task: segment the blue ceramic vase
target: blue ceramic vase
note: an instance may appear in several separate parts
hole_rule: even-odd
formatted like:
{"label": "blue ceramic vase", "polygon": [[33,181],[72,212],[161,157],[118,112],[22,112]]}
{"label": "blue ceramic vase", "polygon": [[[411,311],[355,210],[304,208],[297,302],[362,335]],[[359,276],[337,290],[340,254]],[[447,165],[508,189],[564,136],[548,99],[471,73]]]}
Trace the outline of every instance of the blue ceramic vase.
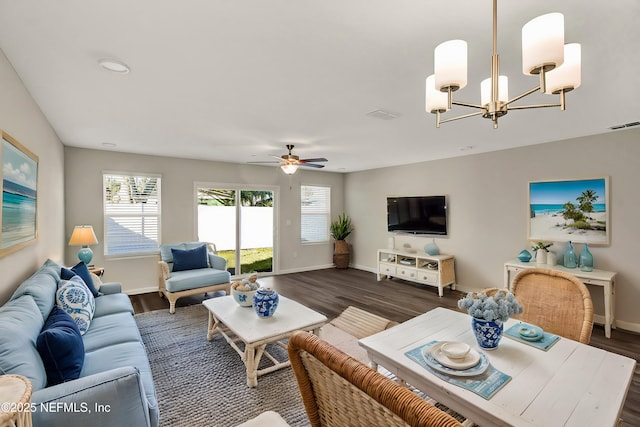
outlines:
{"label": "blue ceramic vase", "polygon": [[488,350],[494,350],[498,345],[502,337],[504,326],[502,321],[498,320],[491,321],[472,317],[472,326],[477,342],[481,349]]}
{"label": "blue ceramic vase", "polygon": [[267,318],[273,316],[278,306],[279,301],[279,297],[278,293],[270,288],[259,288],[256,292],[253,297],[253,307],[258,317],[263,318]]}
{"label": "blue ceramic vase", "polygon": [[531,260],[532,256],[530,252],[525,249],[526,250],[523,250],[519,253],[518,258],[521,262],[528,262]]}

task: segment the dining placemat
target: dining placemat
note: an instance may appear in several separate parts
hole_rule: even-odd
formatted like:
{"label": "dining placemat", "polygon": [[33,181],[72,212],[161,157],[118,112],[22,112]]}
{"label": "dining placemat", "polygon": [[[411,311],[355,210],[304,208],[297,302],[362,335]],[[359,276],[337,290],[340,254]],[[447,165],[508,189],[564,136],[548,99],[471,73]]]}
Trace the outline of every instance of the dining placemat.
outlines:
{"label": "dining placemat", "polygon": [[465,377],[449,375],[438,371],[430,367],[426,362],[423,355],[423,349],[430,347],[439,341],[433,341],[404,353],[406,356],[438,377],[454,385],[464,388],[473,392],[488,400],[500,390],[505,384],[511,380],[510,376],[498,370],[490,364],[486,371],[481,374],[470,377]]}
{"label": "dining placemat", "polygon": [[522,338],[519,333],[519,329],[522,327],[532,328],[534,326],[524,322],[520,322],[507,329],[503,334],[512,339],[518,341],[545,351],[547,351],[559,340],[559,336],[546,332],[545,331],[542,339],[538,341],[530,341]]}

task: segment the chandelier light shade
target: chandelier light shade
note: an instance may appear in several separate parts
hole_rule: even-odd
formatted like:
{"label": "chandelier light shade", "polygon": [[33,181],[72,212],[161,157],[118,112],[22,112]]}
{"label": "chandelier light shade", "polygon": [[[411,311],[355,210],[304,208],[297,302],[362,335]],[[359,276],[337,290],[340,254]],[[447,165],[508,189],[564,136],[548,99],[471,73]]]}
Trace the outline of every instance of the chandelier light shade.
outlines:
{"label": "chandelier light shade", "polygon": [[[525,75],[538,75],[538,86],[509,99],[508,76],[501,75],[497,45],[497,0],[493,0],[492,52],[490,77],[481,82],[480,93],[481,104],[476,104],[454,100],[452,93],[467,86],[467,43],[462,40],[452,40],[441,43],[434,50],[434,75],[426,79],[425,102],[425,111],[436,114],[436,128],[445,123],[475,116],[479,116],[492,120],[494,128],[498,128],[498,119],[512,110],[552,107],[558,107],[565,110],[565,93],[579,87],[581,82],[581,49],[579,43],[564,45],[564,16],[560,13],[547,13],[531,20],[522,27],[522,70]],[[530,105],[513,105],[518,101],[538,91],[543,94],[559,95],[559,102]],[[452,109],[454,105],[474,109],[478,111],[442,120],[441,116]],[[443,101],[442,94],[447,96],[446,102]]]}
{"label": "chandelier light shade", "polygon": [[557,94],[563,91],[570,91],[580,86],[581,82],[581,45],[577,43],[564,45],[564,61],[563,65],[547,73],[546,94]]}
{"label": "chandelier light shade", "polygon": [[296,164],[292,164],[289,163],[281,165],[281,168],[285,174],[289,175],[293,175],[297,170],[298,169],[298,165]]}
{"label": "chandelier light shade", "polygon": [[522,41],[523,73],[526,75],[532,75],[539,74],[541,70],[548,71],[561,65],[564,60],[564,16],[560,13],[549,13],[533,19],[523,26],[522,31]]}
{"label": "chandelier light shade", "polygon": [[98,244],[98,241],[92,226],[88,225],[82,225],[80,226],[76,226],[73,231],[69,242],[69,246],[82,246],[78,253],[78,258],[86,264],[89,265],[93,256],[93,252],[88,246]]}
{"label": "chandelier light shade", "polygon": [[466,41],[460,40],[452,40],[440,44],[435,48],[434,55],[435,85],[436,89],[445,92],[450,88],[453,91],[463,88],[467,85],[467,45]]}
{"label": "chandelier light shade", "polygon": [[426,80],[426,98],[425,108],[426,112],[432,113],[439,112],[445,112],[448,107],[448,96],[446,92],[442,92],[435,88],[435,75],[430,75]]}
{"label": "chandelier light shade", "polygon": [[[481,82],[481,105],[486,106],[491,102],[492,82],[492,78],[487,78]],[[508,100],[508,76],[501,75],[498,79],[498,101],[506,103]]]}

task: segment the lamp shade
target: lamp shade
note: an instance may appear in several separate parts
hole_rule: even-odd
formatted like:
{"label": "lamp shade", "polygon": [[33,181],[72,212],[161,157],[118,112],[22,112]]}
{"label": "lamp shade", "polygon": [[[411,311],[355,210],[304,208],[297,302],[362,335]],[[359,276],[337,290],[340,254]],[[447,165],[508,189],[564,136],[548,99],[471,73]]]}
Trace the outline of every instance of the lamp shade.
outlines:
{"label": "lamp shade", "polygon": [[452,40],[442,43],[435,48],[434,53],[435,88],[441,91],[450,87],[454,89],[460,89],[465,87],[467,83],[467,42],[462,40]]}
{"label": "lamp shade", "polygon": [[564,45],[564,61],[563,65],[549,72],[545,75],[546,79],[546,93],[551,94],[556,94],[563,90],[571,90],[580,86],[581,82],[581,45],[577,43]]}
{"label": "lamp shade", "polygon": [[285,174],[289,175],[293,175],[297,170],[299,165],[295,164],[288,163],[286,164],[281,165],[281,168]]}
{"label": "lamp shade", "polygon": [[435,75],[430,75],[426,80],[426,84],[425,107],[426,112],[432,113],[443,112],[447,110],[448,104],[448,94],[435,89]]}
{"label": "lamp shade", "polygon": [[[495,100],[505,103],[508,101],[508,77],[503,75],[498,77],[498,99]],[[486,106],[491,100],[491,94],[492,90],[491,83],[491,78],[487,78],[481,82],[481,105]]]}
{"label": "lamp shade", "polygon": [[86,225],[81,226],[76,226],[74,229],[69,242],[69,246],[85,246],[98,244],[98,241],[93,229],[92,226]]}
{"label": "lamp shade", "polygon": [[535,18],[523,26],[522,31],[523,74],[528,75],[532,75],[539,74],[540,69],[544,67],[546,71],[550,70],[561,65],[564,60],[564,16],[560,13],[550,13]]}

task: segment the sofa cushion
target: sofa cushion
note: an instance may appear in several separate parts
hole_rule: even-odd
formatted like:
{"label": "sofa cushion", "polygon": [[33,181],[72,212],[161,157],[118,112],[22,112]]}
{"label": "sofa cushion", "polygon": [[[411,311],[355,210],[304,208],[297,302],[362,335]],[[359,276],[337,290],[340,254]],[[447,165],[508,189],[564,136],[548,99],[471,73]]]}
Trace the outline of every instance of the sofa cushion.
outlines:
{"label": "sofa cushion", "polygon": [[31,295],[24,295],[19,298],[10,301],[0,308],[0,373],[15,374],[24,376],[30,380],[35,391],[44,388],[48,382],[44,366],[36,347],[36,339],[42,328],[44,321],[38,314],[40,309]]}
{"label": "sofa cushion", "polygon": [[94,297],[98,297],[100,295],[99,291],[95,288],[91,274],[88,269],[85,263],[81,261],[70,269],[62,267],[61,270],[61,279],[70,280],[74,275],[78,275],[82,280],[91,292]]}
{"label": "sofa cushion", "polygon": [[95,300],[93,296],[81,279],[75,276],[69,280],[61,280],[59,289],[56,294],[56,304],[70,315],[76,323],[82,335],[88,330],[95,311]]}
{"label": "sofa cushion", "polygon": [[219,270],[208,268],[204,268],[202,269],[190,270],[175,272],[172,273],[170,278],[166,280],[166,289],[170,292],[175,292],[209,286],[217,284],[230,283],[230,272],[223,270]]}
{"label": "sofa cushion", "polygon": [[59,271],[61,267],[51,260],[47,260],[35,273],[21,284],[12,295],[11,300],[17,299],[24,295],[28,295],[32,296],[37,305],[41,315],[43,324],[47,318],[52,308],[55,304],[55,297],[58,283],[60,279]]}
{"label": "sofa cushion", "polygon": [[58,307],[54,306],[36,342],[37,348],[43,362],[47,376],[47,385],[50,386],[78,378],[82,369],[85,351],[83,341],[78,328],[73,318],[66,312]]}
{"label": "sofa cushion", "polygon": [[128,342],[134,342],[141,341],[140,333],[135,322],[132,322],[134,316],[128,313],[117,313],[93,318],[90,329],[82,337],[84,344],[85,351],[90,352],[105,347]]}
{"label": "sofa cushion", "polygon": [[183,250],[177,249],[171,249],[173,259],[173,272],[197,269],[208,268],[208,261],[206,244],[192,249]]}
{"label": "sofa cushion", "polygon": [[95,299],[95,305],[94,320],[99,317],[117,313],[128,313],[132,315],[135,314],[129,296],[123,293],[116,293],[114,294],[104,294]]}

